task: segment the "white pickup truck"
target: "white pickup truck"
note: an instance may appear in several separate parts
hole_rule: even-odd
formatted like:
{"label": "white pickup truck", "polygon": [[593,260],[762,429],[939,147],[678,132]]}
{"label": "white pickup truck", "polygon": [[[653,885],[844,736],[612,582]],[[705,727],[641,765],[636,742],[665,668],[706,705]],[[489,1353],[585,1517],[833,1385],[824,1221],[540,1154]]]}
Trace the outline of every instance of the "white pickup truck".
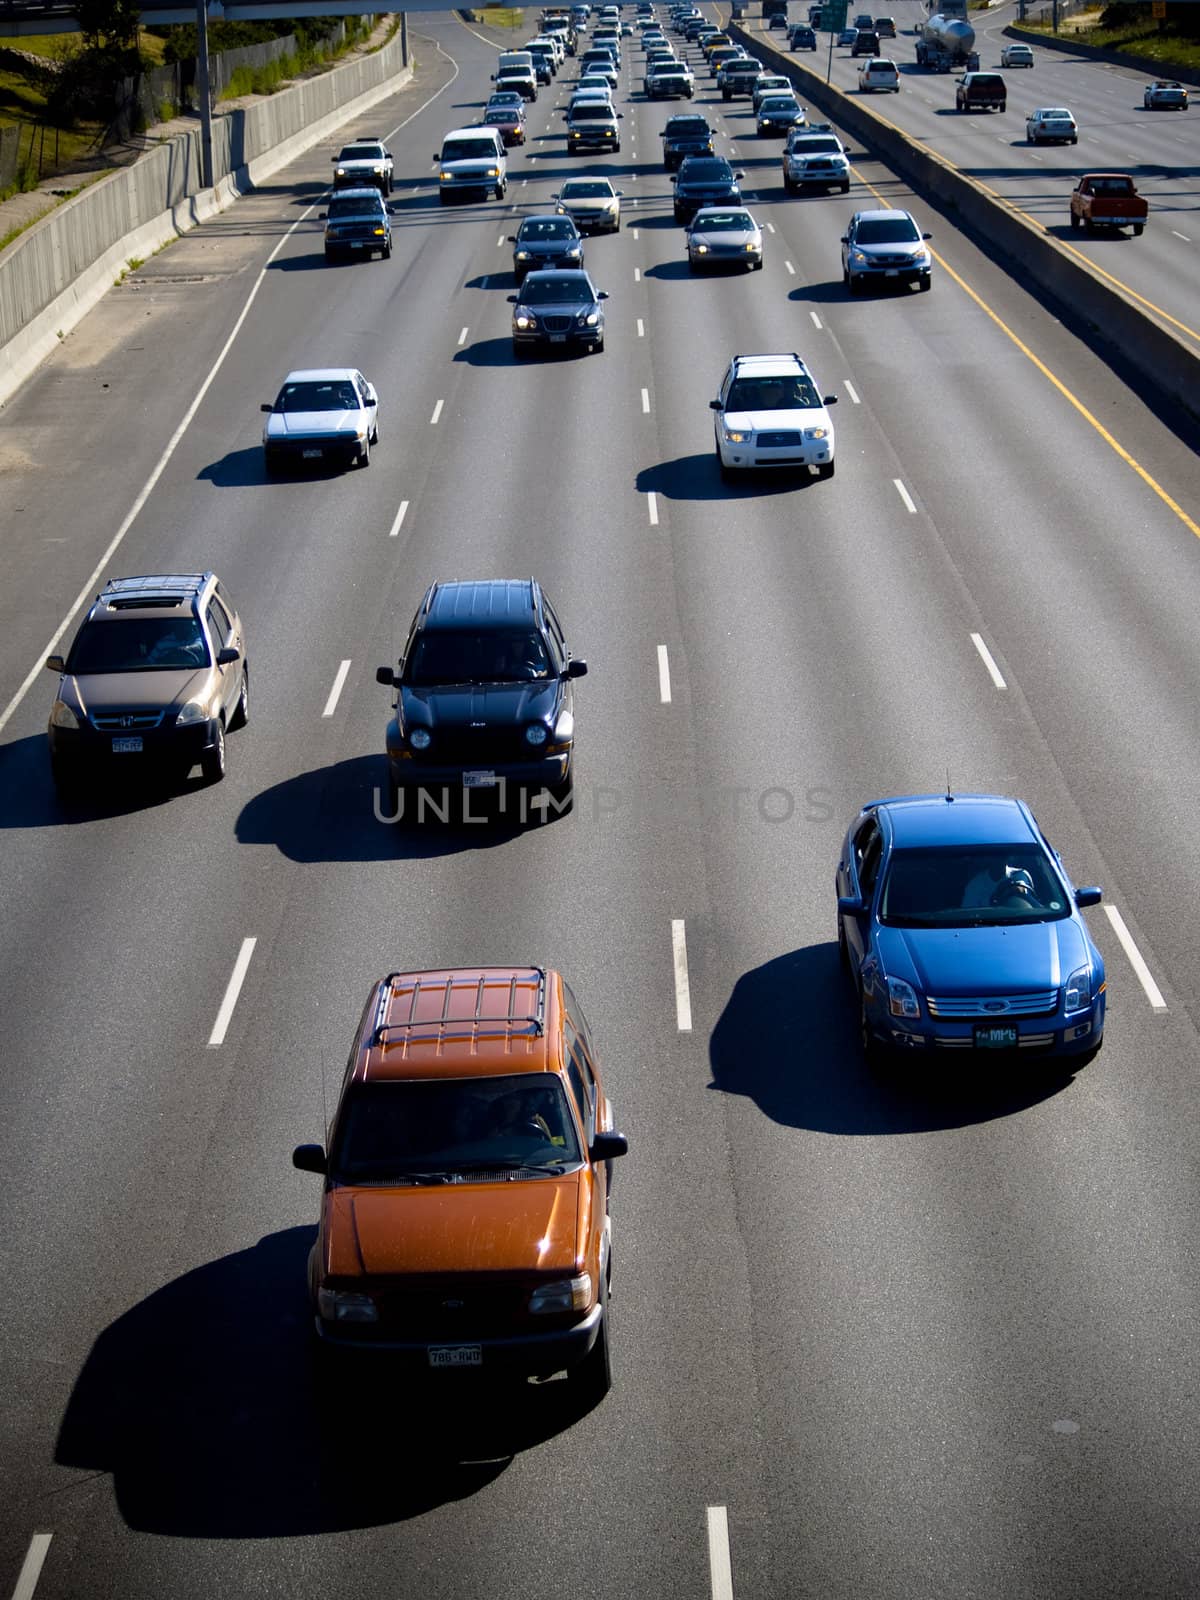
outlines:
{"label": "white pickup truck", "polygon": [[391,194],[393,187],[393,158],[380,139],[362,138],[343,148],[334,159],[334,188],[378,187],[384,196]]}

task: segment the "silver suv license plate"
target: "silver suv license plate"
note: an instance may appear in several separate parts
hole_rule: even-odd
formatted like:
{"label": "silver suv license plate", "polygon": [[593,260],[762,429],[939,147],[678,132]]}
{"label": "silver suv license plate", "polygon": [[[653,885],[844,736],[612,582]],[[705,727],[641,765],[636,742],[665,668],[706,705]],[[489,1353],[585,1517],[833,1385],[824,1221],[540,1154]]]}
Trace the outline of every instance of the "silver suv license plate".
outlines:
{"label": "silver suv license plate", "polygon": [[482,1365],[482,1349],[477,1345],[451,1347],[429,1347],[428,1356],[430,1366],[436,1368],[478,1367]]}

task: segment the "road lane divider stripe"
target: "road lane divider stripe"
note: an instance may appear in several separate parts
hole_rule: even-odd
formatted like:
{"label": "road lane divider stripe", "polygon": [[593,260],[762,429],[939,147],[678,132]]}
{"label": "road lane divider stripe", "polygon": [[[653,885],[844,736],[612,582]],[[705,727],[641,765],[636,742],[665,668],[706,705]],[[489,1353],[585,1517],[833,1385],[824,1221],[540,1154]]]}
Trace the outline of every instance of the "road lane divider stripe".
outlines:
{"label": "road lane divider stripe", "polygon": [[35,1533],[32,1537],[14,1589],[12,1593],[12,1600],[32,1600],[33,1595],[53,1536],[49,1533]]}
{"label": "road lane divider stripe", "polygon": [[712,1600],[733,1600],[733,1587],[729,1541],[727,1508],[722,1505],[707,1507],[707,1539]]}
{"label": "road lane divider stripe", "polygon": [[970,637],[988,672],[996,688],[1000,690],[1006,690],[1007,684],[981,635],[976,632],[971,632]]}
{"label": "road lane divider stripe", "polygon": [[648,491],[647,498],[649,518],[651,526],[657,526],[659,522],[658,508],[657,503],[657,497],[655,491]]}
{"label": "road lane divider stripe", "polygon": [[814,311],[810,311],[809,314],[815,328],[819,330],[822,328],[822,324],[818,314]]}
{"label": "road lane divider stripe", "polygon": [[651,408],[649,395],[647,390],[644,386],[641,390],[641,402],[643,414],[648,414]]}
{"label": "road lane divider stripe", "polygon": [[439,398],[435,405],[433,412],[430,419],[430,425],[437,425],[444,405],[444,400]]}
{"label": "road lane divider stripe", "polygon": [[1176,230],[1171,230],[1174,236],[1185,242],[1191,243],[1190,237],[1184,235]]}
{"label": "road lane divider stripe", "polygon": [[844,379],[844,387],[852,402],[856,405],[861,404],[860,399],[850,380]]}
{"label": "road lane divider stripe", "polygon": [[465,344],[469,331],[468,327],[463,327],[457,342],[459,348]]}
{"label": "road lane divider stripe", "polygon": [[640,233],[638,228],[634,227],[632,230],[632,236],[635,241],[640,238]]}
{"label": "road lane divider stripe", "polygon": [[901,498],[910,514],[915,514],[917,510],[916,506],[902,481],[894,478],[893,482]]}
{"label": "road lane divider stripe", "polygon": [[658,644],[657,650],[660,696],[660,703],[667,704],[671,702],[671,690],[669,664],[667,646]]}
{"label": "road lane divider stripe", "polygon": [[692,1021],[690,999],[690,985],[687,958],[685,924],[683,919],[673,919],[671,926],[677,1021],[677,1031],[692,1031]]}
{"label": "road lane divider stripe", "polygon": [[348,674],[351,663],[351,659],[345,659],[341,662],[322,714],[323,718],[332,717],[334,713]]}
{"label": "road lane divider stripe", "polygon": [[223,1044],[232,1018],[256,944],[256,937],[247,937],[243,941],[207,1043],[208,1048],[218,1048]]}
{"label": "road lane divider stripe", "polygon": [[497,248],[502,248],[506,241],[506,236],[502,234],[497,238]]}
{"label": "road lane divider stripe", "polygon": [[1119,910],[1111,905],[1105,905],[1103,909],[1153,1009],[1162,1013],[1167,1010],[1166,1003],[1130,933]]}
{"label": "road lane divider stripe", "polygon": [[644,324],[642,319],[638,317],[636,324],[637,336],[640,338],[644,337]]}
{"label": "road lane divider stripe", "polygon": [[636,267],[634,269],[634,279],[635,283],[641,281],[641,272],[640,268]]}
{"label": "road lane divider stripe", "polygon": [[397,537],[406,516],[409,506],[409,500],[404,500],[400,504],[391,528],[390,530],[389,537],[393,538]]}
{"label": "road lane divider stripe", "polygon": [[789,259],[785,259],[784,264],[785,268],[789,275],[796,275],[796,269]]}

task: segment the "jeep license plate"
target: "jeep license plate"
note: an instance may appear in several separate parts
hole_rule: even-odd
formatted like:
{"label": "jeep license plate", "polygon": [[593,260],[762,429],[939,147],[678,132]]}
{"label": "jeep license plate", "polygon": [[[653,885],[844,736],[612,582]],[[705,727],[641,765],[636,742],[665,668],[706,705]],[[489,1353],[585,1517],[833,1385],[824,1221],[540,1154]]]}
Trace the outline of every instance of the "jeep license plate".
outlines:
{"label": "jeep license plate", "polygon": [[465,771],[463,775],[463,787],[468,788],[486,788],[495,787],[497,783],[496,773],[489,771]]}
{"label": "jeep license plate", "polygon": [[143,739],[139,736],[129,736],[125,737],[113,737],[112,742],[113,753],[141,753],[143,749]]}
{"label": "jeep license plate", "polygon": [[482,1365],[482,1349],[477,1345],[449,1347],[428,1347],[428,1357],[430,1366],[434,1368],[447,1368],[478,1367]]}
{"label": "jeep license plate", "polygon": [[992,1025],[975,1028],[974,1041],[976,1048],[987,1049],[1015,1049],[1018,1044],[1018,1031],[1016,1025]]}

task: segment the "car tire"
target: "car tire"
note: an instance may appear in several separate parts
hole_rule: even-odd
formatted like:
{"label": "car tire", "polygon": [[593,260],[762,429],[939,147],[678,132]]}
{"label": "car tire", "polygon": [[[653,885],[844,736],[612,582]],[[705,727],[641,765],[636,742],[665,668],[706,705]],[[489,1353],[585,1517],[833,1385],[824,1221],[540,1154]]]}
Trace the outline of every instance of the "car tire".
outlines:
{"label": "car tire", "polygon": [[1077,146],[1078,140],[1077,136],[1071,138],[1070,143]]}
{"label": "car tire", "polygon": [[836,462],[830,462],[817,465],[817,475],[819,480],[825,480],[833,478],[835,474]]}
{"label": "car tire", "polygon": [[392,253],[392,247],[390,243],[379,252],[382,260],[390,260]]}
{"label": "car tire", "polygon": [[920,292],[930,292],[932,285],[931,274],[924,274],[920,280]]}
{"label": "car tire", "polygon": [[873,1071],[879,1071],[887,1066],[889,1059],[889,1053],[872,1032],[868,1021],[865,1003],[860,994],[859,1038],[864,1064]]}
{"label": "car tire", "polygon": [[843,182],[841,186],[841,194],[848,194],[850,187],[849,180]]}
{"label": "car tire", "polygon": [[1081,226],[1081,219],[1079,215],[1073,211],[1070,214],[1070,218],[1071,228],[1078,230]]}
{"label": "car tire", "polygon": [[202,774],[205,780],[210,783],[216,783],[222,780],[226,773],[225,727],[218,719],[216,733],[216,740],[213,748],[202,753],[200,763]]}
{"label": "car tire", "polygon": [[282,471],[282,461],[278,452],[268,449],[264,449],[264,469],[267,477],[278,477]]}
{"label": "car tire", "polygon": [[596,1341],[588,1355],[567,1374],[571,1391],[581,1409],[589,1411],[599,1404],[609,1392],[612,1382],[611,1358],[608,1332],[607,1287],[601,1289],[601,1302],[604,1308]]}
{"label": "car tire", "polygon": [[367,468],[370,464],[370,459],[371,449],[369,437],[362,444],[356,454],[356,466],[361,469]]}
{"label": "car tire", "polygon": [[1004,101],[999,104],[998,109],[1001,113],[1005,113],[1007,108],[1006,105],[1006,101]]}
{"label": "car tire", "polygon": [[241,690],[229,722],[230,731],[245,727],[248,722],[249,714],[249,672],[248,663],[244,663]]}
{"label": "car tire", "polygon": [[858,296],[862,291],[862,285],[859,278],[852,274],[848,274],[847,279],[847,285],[851,296]]}
{"label": "car tire", "polygon": [[1132,230],[1135,237],[1141,236],[1144,230],[1144,225],[1139,223],[1135,223]]}
{"label": "car tire", "polygon": [[51,756],[50,761],[51,777],[60,803],[68,804],[76,798],[78,791],[78,777],[76,771],[65,763]]}

